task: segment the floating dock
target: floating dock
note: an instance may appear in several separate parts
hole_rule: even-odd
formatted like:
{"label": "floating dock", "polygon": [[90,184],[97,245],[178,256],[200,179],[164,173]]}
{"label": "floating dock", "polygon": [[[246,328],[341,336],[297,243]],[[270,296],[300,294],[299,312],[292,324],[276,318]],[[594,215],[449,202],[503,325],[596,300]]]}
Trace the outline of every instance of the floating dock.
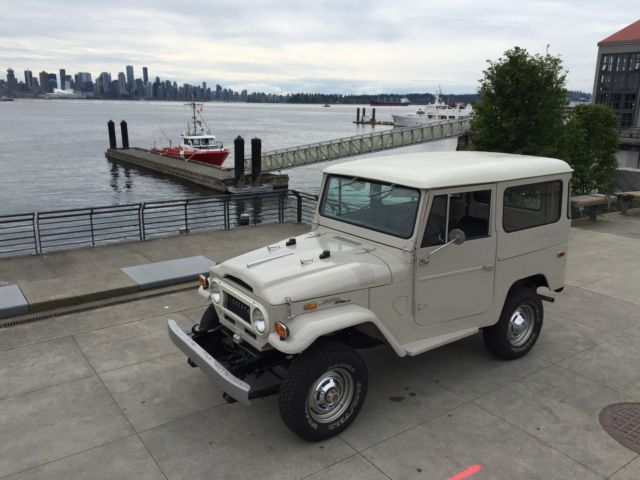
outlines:
{"label": "floating dock", "polygon": [[[126,163],[191,182],[216,191],[225,192],[237,186],[233,170],[219,167],[206,165],[192,161],[188,161],[165,155],[155,153],[145,149],[135,147],[119,149],[110,148],[105,153],[106,158],[113,161]],[[288,174],[263,173],[260,179],[260,185],[268,185],[276,189],[288,189]],[[245,175],[246,180],[251,184],[251,175]],[[240,187],[245,185],[242,179]]]}

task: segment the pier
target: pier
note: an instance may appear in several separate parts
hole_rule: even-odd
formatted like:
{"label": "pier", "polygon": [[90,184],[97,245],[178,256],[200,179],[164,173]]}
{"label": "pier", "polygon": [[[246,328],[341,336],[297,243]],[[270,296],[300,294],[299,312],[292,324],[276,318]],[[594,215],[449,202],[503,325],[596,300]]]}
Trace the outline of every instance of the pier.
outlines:
{"label": "pier", "polygon": [[470,118],[450,120],[420,126],[386,130],[320,142],[262,153],[262,172],[271,172],[294,167],[381,151],[451,138],[468,136],[470,132]]}
{"label": "pier", "polygon": [[[236,183],[233,170],[202,164],[194,161],[190,162],[165,155],[154,153],[144,149],[132,147],[134,148],[119,149],[109,148],[104,155],[110,160],[130,164],[178,178],[221,192],[226,192],[230,188],[235,187]],[[269,174],[261,176],[261,185],[271,185],[274,189],[286,189],[288,185],[288,176],[284,174]]]}

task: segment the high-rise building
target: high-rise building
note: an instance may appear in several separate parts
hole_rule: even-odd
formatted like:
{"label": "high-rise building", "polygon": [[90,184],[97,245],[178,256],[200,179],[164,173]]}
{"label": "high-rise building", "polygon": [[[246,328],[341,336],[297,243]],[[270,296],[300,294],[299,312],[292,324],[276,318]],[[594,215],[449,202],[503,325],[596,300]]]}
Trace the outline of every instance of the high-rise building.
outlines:
{"label": "high-rise building", "polygon": [[107,72],[102,72],[98,78],[96,82],[96,93],[99,95],[105,95],[107,96],[111,94],[111,74]]}
{"label": "high-rise building", "polygon": [[7,72],[7,91],[10,93],[15,92],[17,89],[17,80],[14,73],[14,70],[8,67]]}
{"label": "high-rise building", "polygon": [[598,54],[593,96],[595,102],[609,106],[618,115],[620,128],[640,127],[639,98],[640,100],[640,19],[630,25],[604,39],[598,43]]}
{"label": "high-rise building", "polygon": [[134,93],[135,87],[134,80],[135,82],[134,75],[134,71],[133,66],[127,64],[126,69],[126,76],[127,88],[128,92],[133,93]]}
{"label": "high-rise building", "polygon": [[48,86],[47,91],[49,92],[53,92],[55,88],[56,90],[58,87],[57,79],[55,73],[52,73],[48,74]]}
{"label": "high-rise building", "polygon": [[64,90],[67,88],[66,83],[66,73],[65,69],[60,69],[59,71],[60,89]]}
{"label": "high-rise building", "polygon": [[147,67],[143,67],[143,84],[146,85],[148,84],[148,71]]}
{"label": "high-rise building", "polygon": [[128,83],[123,72],[119,72],[118,75],[118,87],[116,91],[117,91],[119,96],[120,95],[125,94],[127,91],[127,87]]}
{"label": "high-rise building", "polygon": [[29,70],[25,70],[24,72],[25,84],[29,90],[30,89],[33,88],[33,76],[31,71]]}
{"label": "high-rise building", "polygon": [[41,71],[39,74],[39,78],[40,90],[44,92],[48,92],[49,84],[49,74],[45,71]]}

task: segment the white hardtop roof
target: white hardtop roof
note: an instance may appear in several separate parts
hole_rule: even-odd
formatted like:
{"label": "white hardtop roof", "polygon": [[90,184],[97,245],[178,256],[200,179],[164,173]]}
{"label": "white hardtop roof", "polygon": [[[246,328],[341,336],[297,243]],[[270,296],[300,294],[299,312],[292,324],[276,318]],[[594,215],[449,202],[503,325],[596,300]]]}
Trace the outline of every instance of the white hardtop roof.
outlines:
{"label": "white hardtop roof", "polygon": [[378,180],[390,183],[424,189],[500,182],[510,180],[566,173],[573,171],[565,161],[552,158],[488,152],[466,152],[423,152],[381,156],[347,162],[331,166],[325,169],[325,173]]}

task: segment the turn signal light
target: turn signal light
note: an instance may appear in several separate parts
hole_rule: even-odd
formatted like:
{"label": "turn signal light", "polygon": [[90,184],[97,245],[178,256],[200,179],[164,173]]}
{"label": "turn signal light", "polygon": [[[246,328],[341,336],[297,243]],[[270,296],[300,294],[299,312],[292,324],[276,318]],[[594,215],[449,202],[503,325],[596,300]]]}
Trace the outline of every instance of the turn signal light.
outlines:
{"label": "turn signal light", "polygon": [[289,336],[289,331],[288,327],[284,324],[280,322],[276,322],[274,327],[275,331],[278,335],[280,338],[280,340],[284,340],[288,338]]}
{"label": "turn signal light", "polygon": [[204,289],[208,289],[209,287],[209,278],[205,275],[199,275],[198,278],[198,285]]}
{"label": "turn signal light", "polygon": [[317,303],[311,302],[313,303],[308,303],[303,306],[303,309],[306,310],[312,310],[317,308]]}

